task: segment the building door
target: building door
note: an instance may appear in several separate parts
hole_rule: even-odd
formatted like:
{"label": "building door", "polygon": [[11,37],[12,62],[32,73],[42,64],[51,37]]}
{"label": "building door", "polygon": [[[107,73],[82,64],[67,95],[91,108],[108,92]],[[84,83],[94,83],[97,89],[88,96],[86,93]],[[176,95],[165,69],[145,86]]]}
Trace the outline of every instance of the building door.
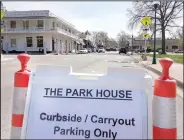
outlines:
{"label": "building door", "polygon": [[55,42],[54,44],[54,39],[52,37],[52,50],[53,52],[55,47],[54,46]]}
{"label": "building door", "polygon": [[3,51],[3,39],[4,39],[2,35],[1,37],[1,51]]}

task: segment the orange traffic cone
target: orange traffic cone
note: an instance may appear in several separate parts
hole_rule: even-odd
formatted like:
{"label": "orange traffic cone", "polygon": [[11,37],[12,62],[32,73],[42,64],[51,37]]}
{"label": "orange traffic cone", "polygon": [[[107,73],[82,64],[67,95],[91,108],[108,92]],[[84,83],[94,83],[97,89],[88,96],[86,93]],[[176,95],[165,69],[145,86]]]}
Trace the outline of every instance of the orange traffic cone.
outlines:
{"label": "orange traffic cone", "polygon": [[163,59],[162,59],[159,61],[162,67],[162,74],[159,78],[155,80],[154,92],[153,103],[153,139],[169,139],[176,140],[177,138],[176,116],[176,81],[169,77],[169,69],[173,62],[171,59],[167,58]]}

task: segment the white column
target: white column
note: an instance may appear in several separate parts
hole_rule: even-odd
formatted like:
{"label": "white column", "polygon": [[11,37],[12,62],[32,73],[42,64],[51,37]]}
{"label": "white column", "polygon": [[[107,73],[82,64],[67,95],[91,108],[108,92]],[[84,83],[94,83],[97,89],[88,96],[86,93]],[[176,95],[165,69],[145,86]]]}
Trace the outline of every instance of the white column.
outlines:
{"label": "white column", "polygon": [[7,39],[6,42],[5,48],[6,54],[8,53],[9,49],[9,43]]}
{"label": "white column", "polygon": [[58,39],[57,43],[58,41],[57,46],[57,53],[59,56],[60,50],[60,39]]}
{"label": "white column", "polygon": [[[27,53],[27,43],[26,42],[24,43],[25,53]],[[17,46],[16,45],[16,47],[17,47]]]}
{"label": "white column", "polygon": [[44,53],[46,56],[47,53],[46,42],[44,42]]}
{"label": "white column", "polygon": [[71,43],[71,53],[73,53],[73,41],[71,41],[70,45]]}
{"label": "white column", "polygon": [[62,38],[60,41],[60,53],[63,54],[63,49],[62,46],[63,48]]}
{"label": "white column", "polygon": [[44,20],[44,32],[45,30],[45,18]]}

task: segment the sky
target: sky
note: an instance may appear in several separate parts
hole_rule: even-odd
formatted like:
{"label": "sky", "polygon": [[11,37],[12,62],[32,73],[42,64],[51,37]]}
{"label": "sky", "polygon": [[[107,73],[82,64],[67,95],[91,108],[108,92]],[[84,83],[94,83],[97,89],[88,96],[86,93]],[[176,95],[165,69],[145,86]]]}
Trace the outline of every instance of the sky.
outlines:
{"label": "sky", "polygon": [[[133,30],[129,29],[128,26],[128,20],[127,9],[131,9],[133,8],[133,4],[134,3],[126,1],[112,2],[96,2],[98,1],[90,2],[84,2],[78,1],[63,2],[56,1],[52,2],[3,2],[3,4],[7,9],[8,10],[26,11],[27,10],[48,10],[57,16],[62,18],[71,23],[80,31],[83,32],[87,30],[92,31],[103,31],[107,32],[109,37],[116,38],[118,33],[122,30],[126,32],[127,33],[137,35],[137,34],[139,30],[138,28]],[[178,23],[182,23],[182,18],[180,22]]]}

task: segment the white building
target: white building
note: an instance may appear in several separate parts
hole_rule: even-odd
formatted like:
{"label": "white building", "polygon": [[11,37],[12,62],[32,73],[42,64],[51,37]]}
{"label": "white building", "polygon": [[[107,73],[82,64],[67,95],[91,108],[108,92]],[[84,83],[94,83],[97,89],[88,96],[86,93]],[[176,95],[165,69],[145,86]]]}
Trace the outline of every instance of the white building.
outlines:
{"label": "white building", "polygon": [[36,52],[40,50],[41,50],[45,52],[53,52],[68,53],[73,51],[77,49],[79,31],[75,29],[74,25],[73,25],[66,21],[58,17],[53,14],[48,10],[41,10],[37,11],[6,11],[5,13],[4,24],[5,25],[2,33],[1,34],[2,40],[3,50],[7,52],[13,51],[22,52]]}

